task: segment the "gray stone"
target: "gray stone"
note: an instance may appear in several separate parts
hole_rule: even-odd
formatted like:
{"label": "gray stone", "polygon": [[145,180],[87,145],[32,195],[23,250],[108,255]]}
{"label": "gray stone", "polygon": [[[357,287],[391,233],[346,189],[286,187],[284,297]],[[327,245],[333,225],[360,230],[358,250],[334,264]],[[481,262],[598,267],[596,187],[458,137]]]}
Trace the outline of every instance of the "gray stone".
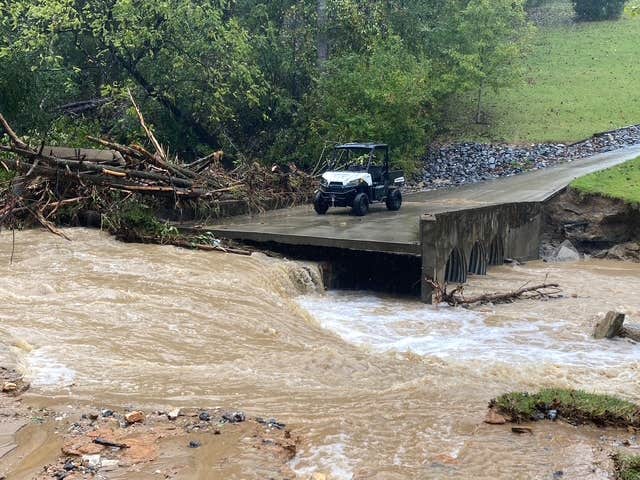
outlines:
{"label": "gray stone", "polygon": [[[534,144],[518,146],[498,144],[464,143],[442,145],[436,148],[431,148],[423,160],[423,178],[416,180],[423,183],[419,188],[440,188],[450,183],[457,185],[482,181],[487,176],[496,177],[512,175],[527,170],[546,168],[562,162],[567,162],[599,153],[614,150],[629,145],[640,143],[640,124],[610,132],[606,132],[572,145],[558,144]],[[412,184],[409,188],[416,188],[418,184]]]}
{"label": "gray stone", "polygon": [[606,314],[604,319],[596,324],[593,335],[595,339],[612,338],[622,335],[623,329],[623,325],[625,318],[625,314],[619,312],[611,311]]}
{"label": "gray stone", "polygon": [[621,336],[628,338],[636,342],[640,343],[640,326],[636,325],[632,326],[627,325],[622,329],[622,333]]}
{"label": "gray stone", "polygon": [[167,416],[169,420],[175,420],[179,417],[181,413],[181,409],[179,408],[175,408],[167,413]]}
{"label": "gray stone", "polygon": [[636,262],[640,262],[640,242],[628,242],[626,243],[620,244],[613,247],[607,251],[605,257],[607,258],[619,260],[624,260]]}
{"label": "gray stone", "polygon": [[553,252],[550,261],[560,262],[575,261],[580,260],[580,254],[570,241],[566,240]]}

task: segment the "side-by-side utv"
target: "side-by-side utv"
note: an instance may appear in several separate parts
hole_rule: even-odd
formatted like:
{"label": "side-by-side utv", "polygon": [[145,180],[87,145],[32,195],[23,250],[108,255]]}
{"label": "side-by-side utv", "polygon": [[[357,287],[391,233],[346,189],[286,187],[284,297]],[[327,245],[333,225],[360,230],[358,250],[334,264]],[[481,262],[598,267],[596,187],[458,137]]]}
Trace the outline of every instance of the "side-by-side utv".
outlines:
{"label": "side-by-side utv", "polygon": [[325,214],[330,207],[351,207],[353,215],[362,216],[367,215],[369,204],[375,202],[385,202],[388,209],[393,211],[401,209],[402,199],[400,188],[404,183],[404,176],[402,171],[391,171],[389,165],[389,148],[387,144],[365,143],[349,143],[335,146],[328,170],[322,176],[319,188],[316,192],[314,198],[314,209],[319,214]]}

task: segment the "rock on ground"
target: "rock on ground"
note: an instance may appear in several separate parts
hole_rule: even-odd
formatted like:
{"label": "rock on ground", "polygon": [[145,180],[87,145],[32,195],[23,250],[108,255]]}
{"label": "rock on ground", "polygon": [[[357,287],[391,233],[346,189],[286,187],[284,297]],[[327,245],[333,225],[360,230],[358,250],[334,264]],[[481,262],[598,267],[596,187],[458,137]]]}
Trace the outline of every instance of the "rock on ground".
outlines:
{"label": "rock on ground", "polygon": [[627,242],[599,252],[595,256],[599,258],[637,262],[640,262],[640,242],[635,241],[633,242]]}
{"label": "rock on ground", "polygon": [[534,144],[523,146],[516,146],[504,144],[492,144],[470,143],[451,144],[433,147],[423,159],[422,171],[416,180],[407,187],[411,190],[430,189],[478,182],[492,178],[515,175],[525,171],[545,168],[556,164],[605,152],[640,143],[640,124],[596,135],[589,139],[572,145],[558,144]]}
{"label": "rock on ground", "polygon": [[551,262],[563,262],[580,260],[580,253],[569,240],[565,240],[558,246],[554,248],[546,248],[543,252],[542,257],[544,261]]}
{"label": "rock on ground", "polygon": [[595,339],[612,338],[619,336],[623,333],[623,325],[625,318],[625,314],[618,312],[611,311],[606,314],[604,319],[596,324],[593,335]]}

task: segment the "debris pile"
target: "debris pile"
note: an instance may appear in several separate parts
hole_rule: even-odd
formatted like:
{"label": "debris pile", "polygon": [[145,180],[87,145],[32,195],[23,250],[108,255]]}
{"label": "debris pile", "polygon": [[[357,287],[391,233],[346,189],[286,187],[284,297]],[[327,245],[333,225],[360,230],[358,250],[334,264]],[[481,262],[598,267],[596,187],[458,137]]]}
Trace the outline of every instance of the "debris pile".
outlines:
{"label": "debris pile", "polygon": [[3,130],[10,141],[0,144],[0,226],[11,227],[23,223],[30,218],[56,233],[55,224],[59,214],[73,206],[76,211],[89,210],[102,213],[130,198],[152,198],[164,202],[173,202],[172,208],[181,208],[188,202],[213,205],[231,201],[245,200],[250,211],[261,211],[268,207],[292,205],[307,201],[314,190],[314,178],[291,165],[286,168],[274,167],[270,169],[256,162],[243,162],[230,169],[222,165],[223,151],[217,151],[189,163],[169,154],[154,135],[131,96],[141,126],[147,136],[149,147],[138,144],[124,145],[105,139],[90,137],[88,139],[110,150],[110,154],[89,158],[80,150],[65,149],[77,152],[75,157],[61,154],[61,149],[30,145],[16,134],[5,118],[0,114],[0,134]]}

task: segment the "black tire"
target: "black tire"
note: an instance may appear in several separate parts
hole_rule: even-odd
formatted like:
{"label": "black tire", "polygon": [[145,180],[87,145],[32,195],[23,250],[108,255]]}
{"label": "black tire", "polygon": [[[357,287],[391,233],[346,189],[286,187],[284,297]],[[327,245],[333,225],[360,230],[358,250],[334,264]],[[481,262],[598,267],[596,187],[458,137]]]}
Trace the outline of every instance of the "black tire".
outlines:
{"label": "black tire", "polygon": [[329,204],[323,200],[322,196],[320,192],[316,192],[314,196],[314,202],[313,200],[314,209],[318,215],[325,215],[329,207]]}
{"label": "black tire", "polygon": [[353,203],[352,211],[354,215],[359,216],[364,216],[367,214],[369,206],[369,201],[367,195],[364,193],[360,193],[355,196]]}
{"label": "black tire", "polygon": [[389,211],[396,211],[400,209],[402,204],[402,197],[401,193],[399,189],[394,189],[388,194],[386,201],[386,205]]}

